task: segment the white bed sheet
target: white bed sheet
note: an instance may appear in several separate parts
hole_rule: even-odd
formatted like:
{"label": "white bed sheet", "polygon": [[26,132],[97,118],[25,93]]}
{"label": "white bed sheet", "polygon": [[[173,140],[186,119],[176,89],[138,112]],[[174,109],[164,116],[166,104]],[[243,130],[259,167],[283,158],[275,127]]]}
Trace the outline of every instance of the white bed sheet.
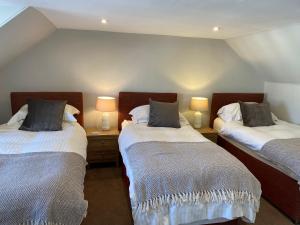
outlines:
{"label": "white bed sheet", "polygon": [[19,154],[35,152],[72,152],[76,153],[80,155],[86,160],[86,151],[87,141],[86,134],[83,128],[77,123],[63,123],[63,131],[43,132],[36,132],[22,131],[18,130],[20,124],[9,125],[5,124],[0,126],[0,154]]}
{"label": "white bed sheet", "polygon": [[225,136],[233,139],[239,142],[249,148],[257,151],[261,150],[264,145],[269,141],[275,139],[281,139],[300,138],[300,126],[293,124],[281,120],[277,120],[276,125],[271,126],[255,127],[249,127],[243,126],[242,122],[238,121],[224,122],[221,118],[217,118],[214,122],[214,128],[221,134]]}
{"label": "white bed sheet", "polygon": [[135,124],[134,122],[125,120],[122,124],[122,132],[119,139],[119,143],[122,148],[126,149],[131,145],[135,143],[154,141],[171,142],[208,142],[210,141],[194,129],[189,125],[185,125],[178,129],[177,128],[155,127],[148,127],[146,123]]}
{"label": "white bed sheet", "polygon": [[[131,121],[123,121],[122,126],[122,131],[119,137],[119,148],[126,168],[126,172],[129,179],[132,179],[132,170],[125,150],[133,144],[137,143],[153,141],[174,142],[211,142],[189,125],[177,129],[171,128],[166,128],[148,127],[147,124],[135,124]],[[142,225],[155,225],[155,223],[151,223],[151,217],[155,217],[156,222],[158,217],[161,222],[161,225],[175,225],[180,224],[176,221],[182,221],[188,218],[194,218],[200,215],[199,211],[202,212],[210,218],[195,221],[188,225],[197,225],[223,222],[228,221],[229,218],[233,218],[240,217],[246,206],[242,206],[237,203],[230,206],[220,203],[210,203],[212,204],[207,204],[185,207],[179,207],[173,206],[167,213],[162,210],[157,211],[156,215],[148,215],[149,217]],[[256,215],[252,208],[248,207],[246,210],[249,217],[247,222],[254,222]],[[135,192],[132,185],[130,185],[129,190],[130,199],[135,199]],[[140,215],[139,221],[144,220],[144,215]]]}

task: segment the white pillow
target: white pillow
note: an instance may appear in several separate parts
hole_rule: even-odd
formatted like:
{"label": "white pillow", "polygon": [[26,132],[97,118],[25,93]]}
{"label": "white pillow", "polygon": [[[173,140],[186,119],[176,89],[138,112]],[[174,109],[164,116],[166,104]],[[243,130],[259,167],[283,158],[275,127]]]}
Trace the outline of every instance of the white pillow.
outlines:
{"label": "white pillow", "polygon": [[182,126],[190,125],[190,123],[189,122],[183,114],[179,112],[179,118],[181,127]]}
{"label": "white pillow", "polygon": [[64,121],[71,122],[77,122],[77,119],[73,116],[76,115],[80,114],[80,111],[76,108],[68,104],[67,104],[65,108],[64,115]]}
{"label": "white pillow", "polygon": [[[217,114],[220,118],[226,122],[235,121],[242,121],[242,116],[239,103],[232,103],[227,105],[226,105],[221,108],[218,110]],[[277,116],[273,113],[271,113],[273,121],[276,122],[279,120]],[[254,104],[254,102],[248,102],[246,103],[250,103]]]}
{"label": "white pillow", "polygon": [[[8,122],[7,124],[10,125],[17,123],[21,125],[26,117],[28,113],[28,105],[26,104],[27,105],[23,105],[18,112],[14,115],[12,117]],[[70,105],[67,104],[65,108],[63,120],[67,122],[77,122],[76,118],[73,116],[80,113],[80,111],[74,107]]]}
{"label": "white pillow", "polygon": [[144,105],[136,107],[129,112],[129,116],[130,114],[132,117],[132,121],[137,124],[140,123],[148,123],[149,119],[149,115],[150,107],[149,105]]}
{"label": "white pillow", "polygon": [[217,114],[220,118],[226,122],[235,121],[241,121],[242,119],[242,117],[240,109],[239,103],[232,103],[227,105],[226,105],[219,109],[217,113]]}
{"label": "white pillow", "polygon": [[279,120],[279,118],[272,112],[271,111],[271,115],[274,122],[278,122]]}
{"label": "white pillow", "polygon": [[[148,123],[149,119],[149,115],[150,107],[149,105],[141,105],[143,106],[139,106],[131,110],[128,114],[132,116],[132,120],[135,124],[144,123]],[[190,124],[186,118],[184,117],[182,113],[179,113],[179,118],[181,127],[182,126],[188,125]]]}
{"label": "white pillow", "polygon": [[23,121],[26,117],[28,113],[28,105],[26,104],[27,105],[23,105],[16,114],[14,114],[8,122],[7,124],[9,125],[13,125],[13,124],[17,123],[21,125]]}

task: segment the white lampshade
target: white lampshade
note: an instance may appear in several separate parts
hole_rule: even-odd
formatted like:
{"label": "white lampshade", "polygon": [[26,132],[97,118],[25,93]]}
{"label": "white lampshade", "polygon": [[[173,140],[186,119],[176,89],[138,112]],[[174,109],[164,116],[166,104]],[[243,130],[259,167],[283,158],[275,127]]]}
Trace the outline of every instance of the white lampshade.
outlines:
{"label": "white lampshade", "polygon": [[196,111],[203,112],[208,111],[208,98],[198,97],[192,97],[190,106],[191,110]]}
{"label": "white lampshade", "polygon": [[101,96],[97,98],[96,105],[96,110],[103,112],[111,112],[116,111],[116,99],[113,97],[109,97]]}

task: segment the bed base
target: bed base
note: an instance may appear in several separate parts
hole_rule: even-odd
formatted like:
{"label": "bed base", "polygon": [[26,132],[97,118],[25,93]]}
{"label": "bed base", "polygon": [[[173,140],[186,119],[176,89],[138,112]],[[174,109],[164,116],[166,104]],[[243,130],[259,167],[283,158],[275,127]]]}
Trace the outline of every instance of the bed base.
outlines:
{"label": "bed base", "polygon": [[299,185],[297,181],[286,175],[280,171],[257,159],[248,154],[241,150],[237,147],[226,140],[222,136],[218,135],[217,144],[222,147],[241,161],[253,174],[260,182],[262,187],[262,196],[291,219],[294,223],[299,224],[300,222],[300,196]]}

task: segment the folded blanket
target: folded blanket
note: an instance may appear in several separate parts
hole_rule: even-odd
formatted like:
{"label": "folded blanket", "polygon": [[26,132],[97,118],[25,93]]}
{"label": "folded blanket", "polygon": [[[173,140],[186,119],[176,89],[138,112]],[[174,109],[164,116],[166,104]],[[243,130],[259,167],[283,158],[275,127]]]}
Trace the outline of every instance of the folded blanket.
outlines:
{"label": "folded blanket", "polygon": [[75,153],[56,152],[46,153],[34,153],[18,154],[0,155],[0,225],[80,225],[86,213],[87,207],[87,201],[84,200],[83,191],[83,186],[86,162],[83,157]]}
{"label": "folded blanket", "polygon": [[132,145],[126,149],[127,156],[131,171],[131,177],[130,184],[135,193],[135,197],[131,201],[134,219],[139,214],[144,213],[164,207],[193,205],[209,203],[224,203],[232,205],[237,203],[251,208],[254,212],[258,211],[261,192],[260,184],[257,180],[248,170],[243,164],[230,154],[215,144],[207,142],[198,143],[168,142],[146,142],[144,143],[137,143]]}
{"label": "folded blanket", "polygon": [[298,183],[300,183],[300,138],[293,138],[291,139],[275,139],[268,142],[264,145],[262,149],[259,153],[265,157],[272,162],[290,170],[298,177]]}

